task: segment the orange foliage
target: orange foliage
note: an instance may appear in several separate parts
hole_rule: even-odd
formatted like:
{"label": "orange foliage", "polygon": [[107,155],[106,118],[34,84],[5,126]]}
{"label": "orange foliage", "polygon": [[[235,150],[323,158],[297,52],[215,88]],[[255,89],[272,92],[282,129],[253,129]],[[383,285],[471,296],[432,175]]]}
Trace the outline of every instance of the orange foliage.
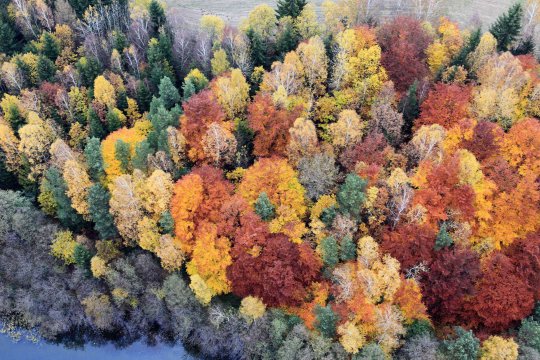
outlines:
{"label": "orange foliage", "polygon": [[448,129],[454,125],[458,121],[468,116],[471,96],[471,87],[464,87],[452,84],[437,83],[430,92],[426,100],[422,103],[421,110],[421,117],[415,122],[415,126],[418,127],[425,125],[439,124]]}

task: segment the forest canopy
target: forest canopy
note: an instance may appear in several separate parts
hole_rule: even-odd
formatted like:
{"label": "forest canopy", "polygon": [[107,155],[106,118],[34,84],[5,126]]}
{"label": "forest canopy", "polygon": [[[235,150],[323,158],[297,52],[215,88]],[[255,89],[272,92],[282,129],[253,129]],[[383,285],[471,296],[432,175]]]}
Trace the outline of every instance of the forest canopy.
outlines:
{"label": "forest canopy", "polygon": [[46,340],[68,344],[115,342],[123,346],[137,340],[179,342],[205,358],[246,359],[540,359],[540,113],[540,70],[533,37],[540,18],[540,2],[532,0],[514,3],[490,26],[462,26],[443,15],[442,1],[411,2],[406,11],[383,16],[381,1],[326,0],[320,9],[305,0],[279,0],[276,8],[259,4],[236,28],[217,15],[204,15],[196,25],[158,0],[0,0],[0,322],[10,329],[28,329]]}

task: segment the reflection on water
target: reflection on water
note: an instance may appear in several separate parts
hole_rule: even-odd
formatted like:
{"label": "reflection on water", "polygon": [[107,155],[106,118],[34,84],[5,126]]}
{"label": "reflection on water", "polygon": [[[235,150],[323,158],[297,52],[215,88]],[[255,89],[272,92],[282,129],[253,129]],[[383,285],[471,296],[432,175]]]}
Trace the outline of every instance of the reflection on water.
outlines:
{"label": "reflection on water", "polygon": [[93,346],[89,343],[82,349],[70,349],[66,348],[61,345],[49,344],[42,341],[37,343],[23,339],[15,343],[11,338],[6,335],[0,334],[0,359],[21,360],[131,360],[195,360],[195,358],[189,355],[180,344],[173,347],[163,344],[159,344],[155,346],[149,346],[141,342],[135,343],[125,348],[120,349],[116,348],[111,344],[100,346]]}

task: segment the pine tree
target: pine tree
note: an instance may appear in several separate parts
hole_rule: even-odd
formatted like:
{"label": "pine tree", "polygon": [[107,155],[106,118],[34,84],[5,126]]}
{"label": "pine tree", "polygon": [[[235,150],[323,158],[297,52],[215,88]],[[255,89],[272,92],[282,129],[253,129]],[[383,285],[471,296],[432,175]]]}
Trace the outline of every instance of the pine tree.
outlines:
{"label": "pine tree", "polygon": [[117,236],[117,232],[112,215],[110,214],[109,209],[110,194],[100,183],[96,183],[89,189],[87,201],[88,201],[88,209],[94,223],[94,229],[98,232],[101,239],[110,239]]}
{"label": "pine tree", "polygon": [[52,61],[56,61],[56,60],[59,55],[61,50],[60,45],[58,41],[55,36],[48,32],[44,32],[41,38],[41,53]]}
{"label": "pine tree", "polygon": [[270,201],[270,200],[265,192],[261,192],[255,203],[254,208],[255,206],[255,212],[260,216],[262,220],[267,221],[272,220],[275,216],[275,209],[274,205]]}
{"label": "pine tree", "polygon": [[37,71],[40,81],[52,81],[52,80],[55,75],[56,71],[56,67],[54,63],[48,58],[42,55],[38,57],[37,66]]}
{"label": "pine tree", "polygon": [[148,6],[148,11],[152,27],[152,30],[155,35],[158,32],[159,28],[165,24],[166,20],[165,12],[161,4],[156,0],[152,0]]}
{"label": "pine tree", "polygon": [[270,60],[267,54],[266,47],[260,35],[253,30],[254,29],[249,29],[246,34],[250,42],[251,55],[251,59],[254,67],[261,66],[267,68],[269,64]]}
{"label": "pine tree", "polygon": [[334,206],[330,206],[322,211],[320,218],[323,223],[324,223],[326,227],[331,227],[337,214],[337,208]]}
{"label": "pine tree", "polygon": [[447,230],[447,224],[443,223],[440,228],[439,232],[436,238],[435,245],[434,249],[438,251],[453,244],[453,240]]}
{"label": "pine tree", "polygon": [[534,54],[535,50],[535,44],[532,36],[530,35],[525,37],[524,37],[517,47],[513,49],[512,50],[512,54],[516,56],[520,55],[533,54]]}
{"label": "pine tree", "polygon": [[307,0],[278,0],[277,5],[277,17],[280,18],[287,16],[294,18],[298,17],[307,3]]}
{"label": "pine tree", "polygon": [[339,210],[342,214],[350,216],[353,219],[359,220],[361,207],[365,200],[365,190],[367,182],[358,176],[357,174],[352,173],[347,176],[345,182],[341,187],[337,195],[337,199],[339,206]]}
{"label": "pine tree", "polygon": [[194,95],[197,91],[195,85],[191,79],[188,79],[188,80],[184,82],[183,87],[182,85],[183,96],[182,100],[185,102],[189,100],[190,97]]}
{"label": "pine tree", "polygon": [[152,99],[152,95],[144,81],[141,81],[138,86],[137,91],[137,103],[139,108],[141,112],[144,112],[148,110]]}
{"label": "pine tree", "polygon": [[321,246],[322,258],[324,264],[332,269],[339,261],[339,249],[338,244],[334,237],[330,236],[323,239],[320,245]]}
{"label": "pine tree", "polygon": [[159,220],[159,225],[161,229],[162,233],[169,234],[173,234],[174,230],[174,220],[170,212],[171,211],[165,211],[161,216]]}
{"label": "pine tree", "polygon": [[84,152],[90,175],[94,181],[99,181],[104,175],[103,161],[101,149],[101,144],[99,138],[93,137],[88,139]]}
{"label": "pine tree", "polygon": [[80,244],[76,244],[73,255],[75,261],[75,265],[79,268],[85,271],[85,272],[88,276],[91,272],[90,271],[90,263],[92,256],[92,255],[88,249]]}
{"label": "pine tree", "polygon": [[116,99],[117,107],[118,109],[124,111],[128,108],[128,98],[125,89],[118,89],[116,97],[118,98]]}
{"label": "pine tree", "polygon": [[356,258],[357,254],[357,246],[352,237],[353,236],[347,235],[341,240],[340,249],[340,260],[344,261],[348,261],[353,260]]}
{"label": "pine tree", "polygon": [[76,230],[80,227],[83,222],[82,218],[72,207],[71,201],[67,195],[67,186],[60,172],[56,168],[52,167],[45,172],[45,177],[48,183],[48,188],[47,190],[51,192],[57,205],[57,216],[62,225],[70,228]]}
{"label": "pine tree", "polygon": [[420,114],[420,108],[417,96],[418,81],[415,81],[408,89],[406,97],[402,101],[400,105],[400,111],[402,112],[404,121],[403,124],[402,133],[404,137],[404,140],[409,140],[412,135],[412,130],[414,123],[415,119],[417,119]]}
{"label": "pine tree", "polygon": [[328,338],[334,338],[336,331],[336,325],[339,321],[339,317],[331,308],[329,304],[325,307],[318,305],[315,310],[316,318],[316,322],[315,327],[319,330],[322,335]]}
{"label": "pine tree", "polygon": [[99,116],[95,110],[91,107],[88,110],[87,121],[89,125],[89,134],[92,138],[93,137],[100,139],[103,139],[107,134],[107,133]]}
{"label": "pine tree", "polygon": [[124,173],[128,173],[130,169],[131,157],[130,145],[122,140],[120,139],[116,141],[115,146],[115,157],[120,163],[121,168]]}
{"label": "pine tree", "polygon": [[462,66],[467,67],[468,65],[467,59],[468,55],[474,51],[477,47],[480,42],[481,36],[481,29],[479,28],[472,32],[467,42],[461,49],[459,53],[452,59],[451,66]]}
{"label": "pine tree", "polygon": [[180,97],[179,93],[177,89],[174,85],[169,77],[165,77],[161,79],[159,87],[159,94],[162,101],[166,109],[170,109],[174,106],[180,102]]}
{"label": "pine tree", "polygon": [[300,38],[296,29],[293,22],[287,23],[277,39],[276,48],[278,53],[281,58],[283,58],[285,54],[296,49]]}
{"label": "pine tree", "polygon": [[517,2],[511,6],[507,12],[499,16],[494,24],[491,26],[490,31],[497,40],[498,44],[497,45],[499,51],[507,51],[514,41],[516,40],[520,33],[523,10],[522,6],[520,2]]}
{"label": "pine tree", "polygon": [[148,162],[147,160],[149,155],[153,152],[147,140],[143,140],[135,146],[135,153],[132,160],[132,167],[143,171],[147,171]]}
{"label": "pine tree", "polygon": [[110,108],[106,116],[107,128],[108,131],[111,132],[118,130],[122,125],[118,113],[113,109],[115,108]]}

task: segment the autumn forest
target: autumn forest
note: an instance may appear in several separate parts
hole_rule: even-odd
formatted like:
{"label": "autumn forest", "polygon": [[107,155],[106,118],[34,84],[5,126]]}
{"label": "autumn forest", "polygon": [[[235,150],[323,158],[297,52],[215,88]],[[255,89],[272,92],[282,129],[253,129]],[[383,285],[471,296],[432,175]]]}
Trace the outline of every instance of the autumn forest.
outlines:
{"label": "autumn forest", "polygon": [[409,13],[380,16],[376,0],[328,0],[320,8],[304,0],[279,0],[275,8],[259,4],[235,28],[216,15],[203,15],[195,25],[157,0],[0,0],[0,321],[3,331],[17,338],[22,330],[51,342],[74,346],[90,342],[123,346],[135,341],[179,343],[203,359],[281,359],[540,360],[540,213],[540,69],[535,50],[535,32],[540,19],[539,0],[515,2],[491,24],[459,24],[444,16],[443,0],[411,1]]}

